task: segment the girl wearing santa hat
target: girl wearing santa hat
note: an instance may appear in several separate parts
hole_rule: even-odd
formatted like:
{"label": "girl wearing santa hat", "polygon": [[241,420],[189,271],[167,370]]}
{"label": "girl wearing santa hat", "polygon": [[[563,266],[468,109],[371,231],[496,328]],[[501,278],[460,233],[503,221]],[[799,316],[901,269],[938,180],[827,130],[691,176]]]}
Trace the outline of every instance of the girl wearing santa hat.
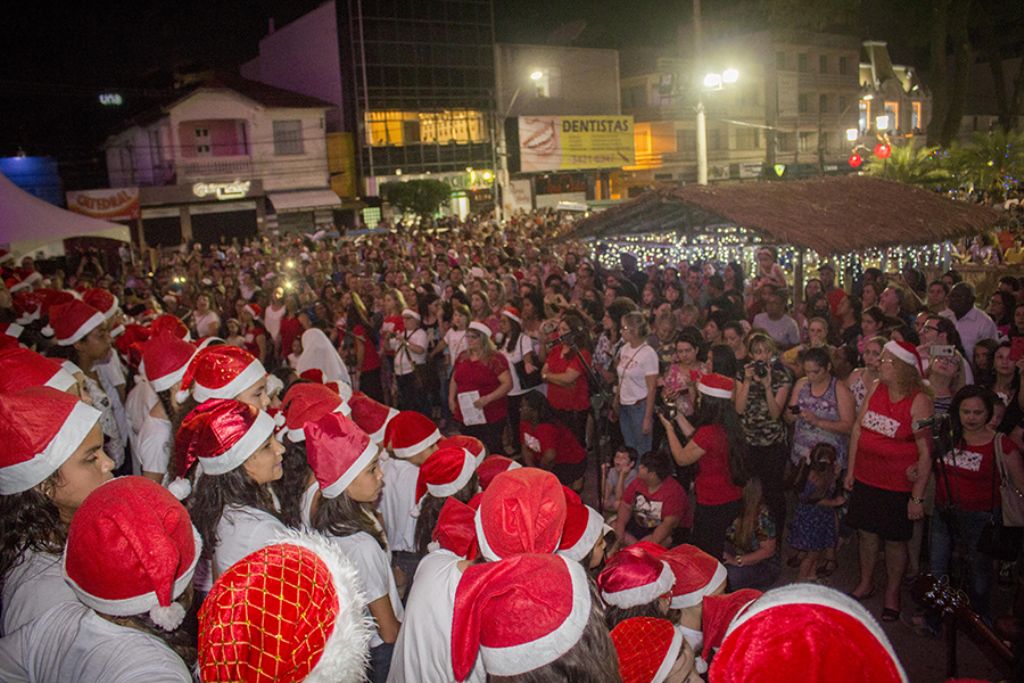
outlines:
{"label": "girl wearing santa hat", "polygon": [[370,643],[370,681],[384,683],[387,679],[394,646],[404,614],[391,566],[391,560],[385,536],[371,508],[380,497],[383,479],[378,460],[380,449],[356,424],[342,414],[332,412],[304,425],[307,458],[320,485],[319,500],[314,500],[311,521],[312,528],[324,534],[353,561],[364,590],[369,614],[376,624]]}
{"label": "girl wearing santa hat", "polygon": [[184,508],[168,491],[141,477],[123,477],[99,487],[85,499],[70,525],[61,574],[78,600],[57,605],[20,630],[0,640],[0,679],[7,681],[63,681],[74,682],[138,680],[189,683],[196,653],[193,639],[181,625],[192,599],[191,581],[201,550],[201,542]]}
{"label": "girl wearing santa hat", "polygon": [[184,419],[175,440],[176,454],[186,462],[198,461],[202,471],[189,502],[190,513],[203,539],[205,557],[211,560],[213,579],[251,552],[269,544],[288,528],[279,518],[278,504],[271,483],[281,478],[283,447],[274,434],[275,422],[268,414],[242,402],[230,399],[210,399],[191,411]]}
{"label": "girl wearing santa hat", "polygon": [[463,448],[449,446],[439,449],[427,457],[426,461],[419,467],[418,478],[416,484],[416,504],[418,508],[415,530],[416,552],[421,555],[427,554],[442,507],[449,498],[453,498],[463,503],[467,503],[480,491],[476,474],[477,460],[471,452]]}
{"label": "girl wearing santa hat", "polygon": [[143,476],[165,485],[169,482],[168,471],[170,467],[173,436],[184,415],[183,406],[178,402],[177,395],[185,371],[196,350],[192,344],[165,332],[147,342],[143,352],[143,373],[158,399],[146,416],[138,435],[136,456],[139,460]]}
{"label": "girl wearing santa hat", "polygon": [[2,589],[3,633],[10,633],[58,603],[73,599],[60,572],[59,561],[67,536],[68,525],[87,495],[112,476],[113,462],[103,451],[103,436],[99,425],[100,413],[68,394],[49,387],[31,387],[16,393],[0,394],[0,437],[5,445],[0,460],[0,585]]}

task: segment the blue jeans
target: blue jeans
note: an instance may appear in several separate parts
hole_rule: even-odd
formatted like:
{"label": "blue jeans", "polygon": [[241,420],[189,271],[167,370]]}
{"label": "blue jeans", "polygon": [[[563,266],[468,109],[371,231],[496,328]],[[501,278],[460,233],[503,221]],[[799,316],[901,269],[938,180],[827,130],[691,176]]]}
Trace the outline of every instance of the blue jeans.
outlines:
{"label": "blue jeans", "polygon": [[643,421],[646,410],[646,401],[642,400],[632,405],[620,405],[619,416],[620,427],[625,445],[635,449],[640,457],[652,449],[652,433],[643,434]]}
{"label": "blue jeans", "polygon": [[[930,549],[930,565],[932,574],[937,577],[949,576],[955,541],[961,540],[967,545],[959,550],[966,554],[969,577],[961,577],[973,609],[985,620],[991,619],[989,602],[992,582],[992,558],[976,549],[983,527],[992,519],[991,513],[959,510],[951,511],[955,531],[947,524],[945,512],[938,507],[931,518]],[[953,532],[959,536],[954,540]]]}

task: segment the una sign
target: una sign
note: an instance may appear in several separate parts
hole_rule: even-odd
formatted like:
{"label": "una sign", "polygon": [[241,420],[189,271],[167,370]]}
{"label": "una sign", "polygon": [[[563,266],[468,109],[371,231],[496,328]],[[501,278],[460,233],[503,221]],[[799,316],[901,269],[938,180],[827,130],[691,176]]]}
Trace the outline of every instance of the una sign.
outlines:
{"label": "una sign", "polygon": [[251,181],[234,181],[229,183],[196,183],[193,187],[193,193],[196,197],[203,198],[213,195],[217,200],[230,200],[243,198],[247,196],[251,186]]}

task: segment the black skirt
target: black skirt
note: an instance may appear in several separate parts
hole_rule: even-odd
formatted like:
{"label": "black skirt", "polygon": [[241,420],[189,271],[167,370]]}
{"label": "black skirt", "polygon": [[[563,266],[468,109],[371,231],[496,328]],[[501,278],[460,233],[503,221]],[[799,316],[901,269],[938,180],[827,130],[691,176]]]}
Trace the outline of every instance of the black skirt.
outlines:
{"label": "black skirt", "polygon": [[859,481],[855,481],[844,523],[849,527],[880,536],[884,541],[905,542],[912,538],[913,522],[908,518],[907,508],[911,492],[890,491],[870,486]]}

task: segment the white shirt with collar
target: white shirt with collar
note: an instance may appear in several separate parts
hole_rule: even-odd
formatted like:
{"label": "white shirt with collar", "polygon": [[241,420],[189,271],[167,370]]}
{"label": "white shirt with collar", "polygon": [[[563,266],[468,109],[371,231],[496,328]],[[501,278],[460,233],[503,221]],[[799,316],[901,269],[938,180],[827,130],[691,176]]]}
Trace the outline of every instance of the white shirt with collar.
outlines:
{"label": "white shirt with collar", "polygon": [[996,325],[988,315],[977,306],[973,306],[963,317],[958,319],[951,309],[944,309],[938,314],[953,321],[959,334],[967,359],[973,359],[973,351],[977,342],[984,339],[998,339],[998,331]]}

